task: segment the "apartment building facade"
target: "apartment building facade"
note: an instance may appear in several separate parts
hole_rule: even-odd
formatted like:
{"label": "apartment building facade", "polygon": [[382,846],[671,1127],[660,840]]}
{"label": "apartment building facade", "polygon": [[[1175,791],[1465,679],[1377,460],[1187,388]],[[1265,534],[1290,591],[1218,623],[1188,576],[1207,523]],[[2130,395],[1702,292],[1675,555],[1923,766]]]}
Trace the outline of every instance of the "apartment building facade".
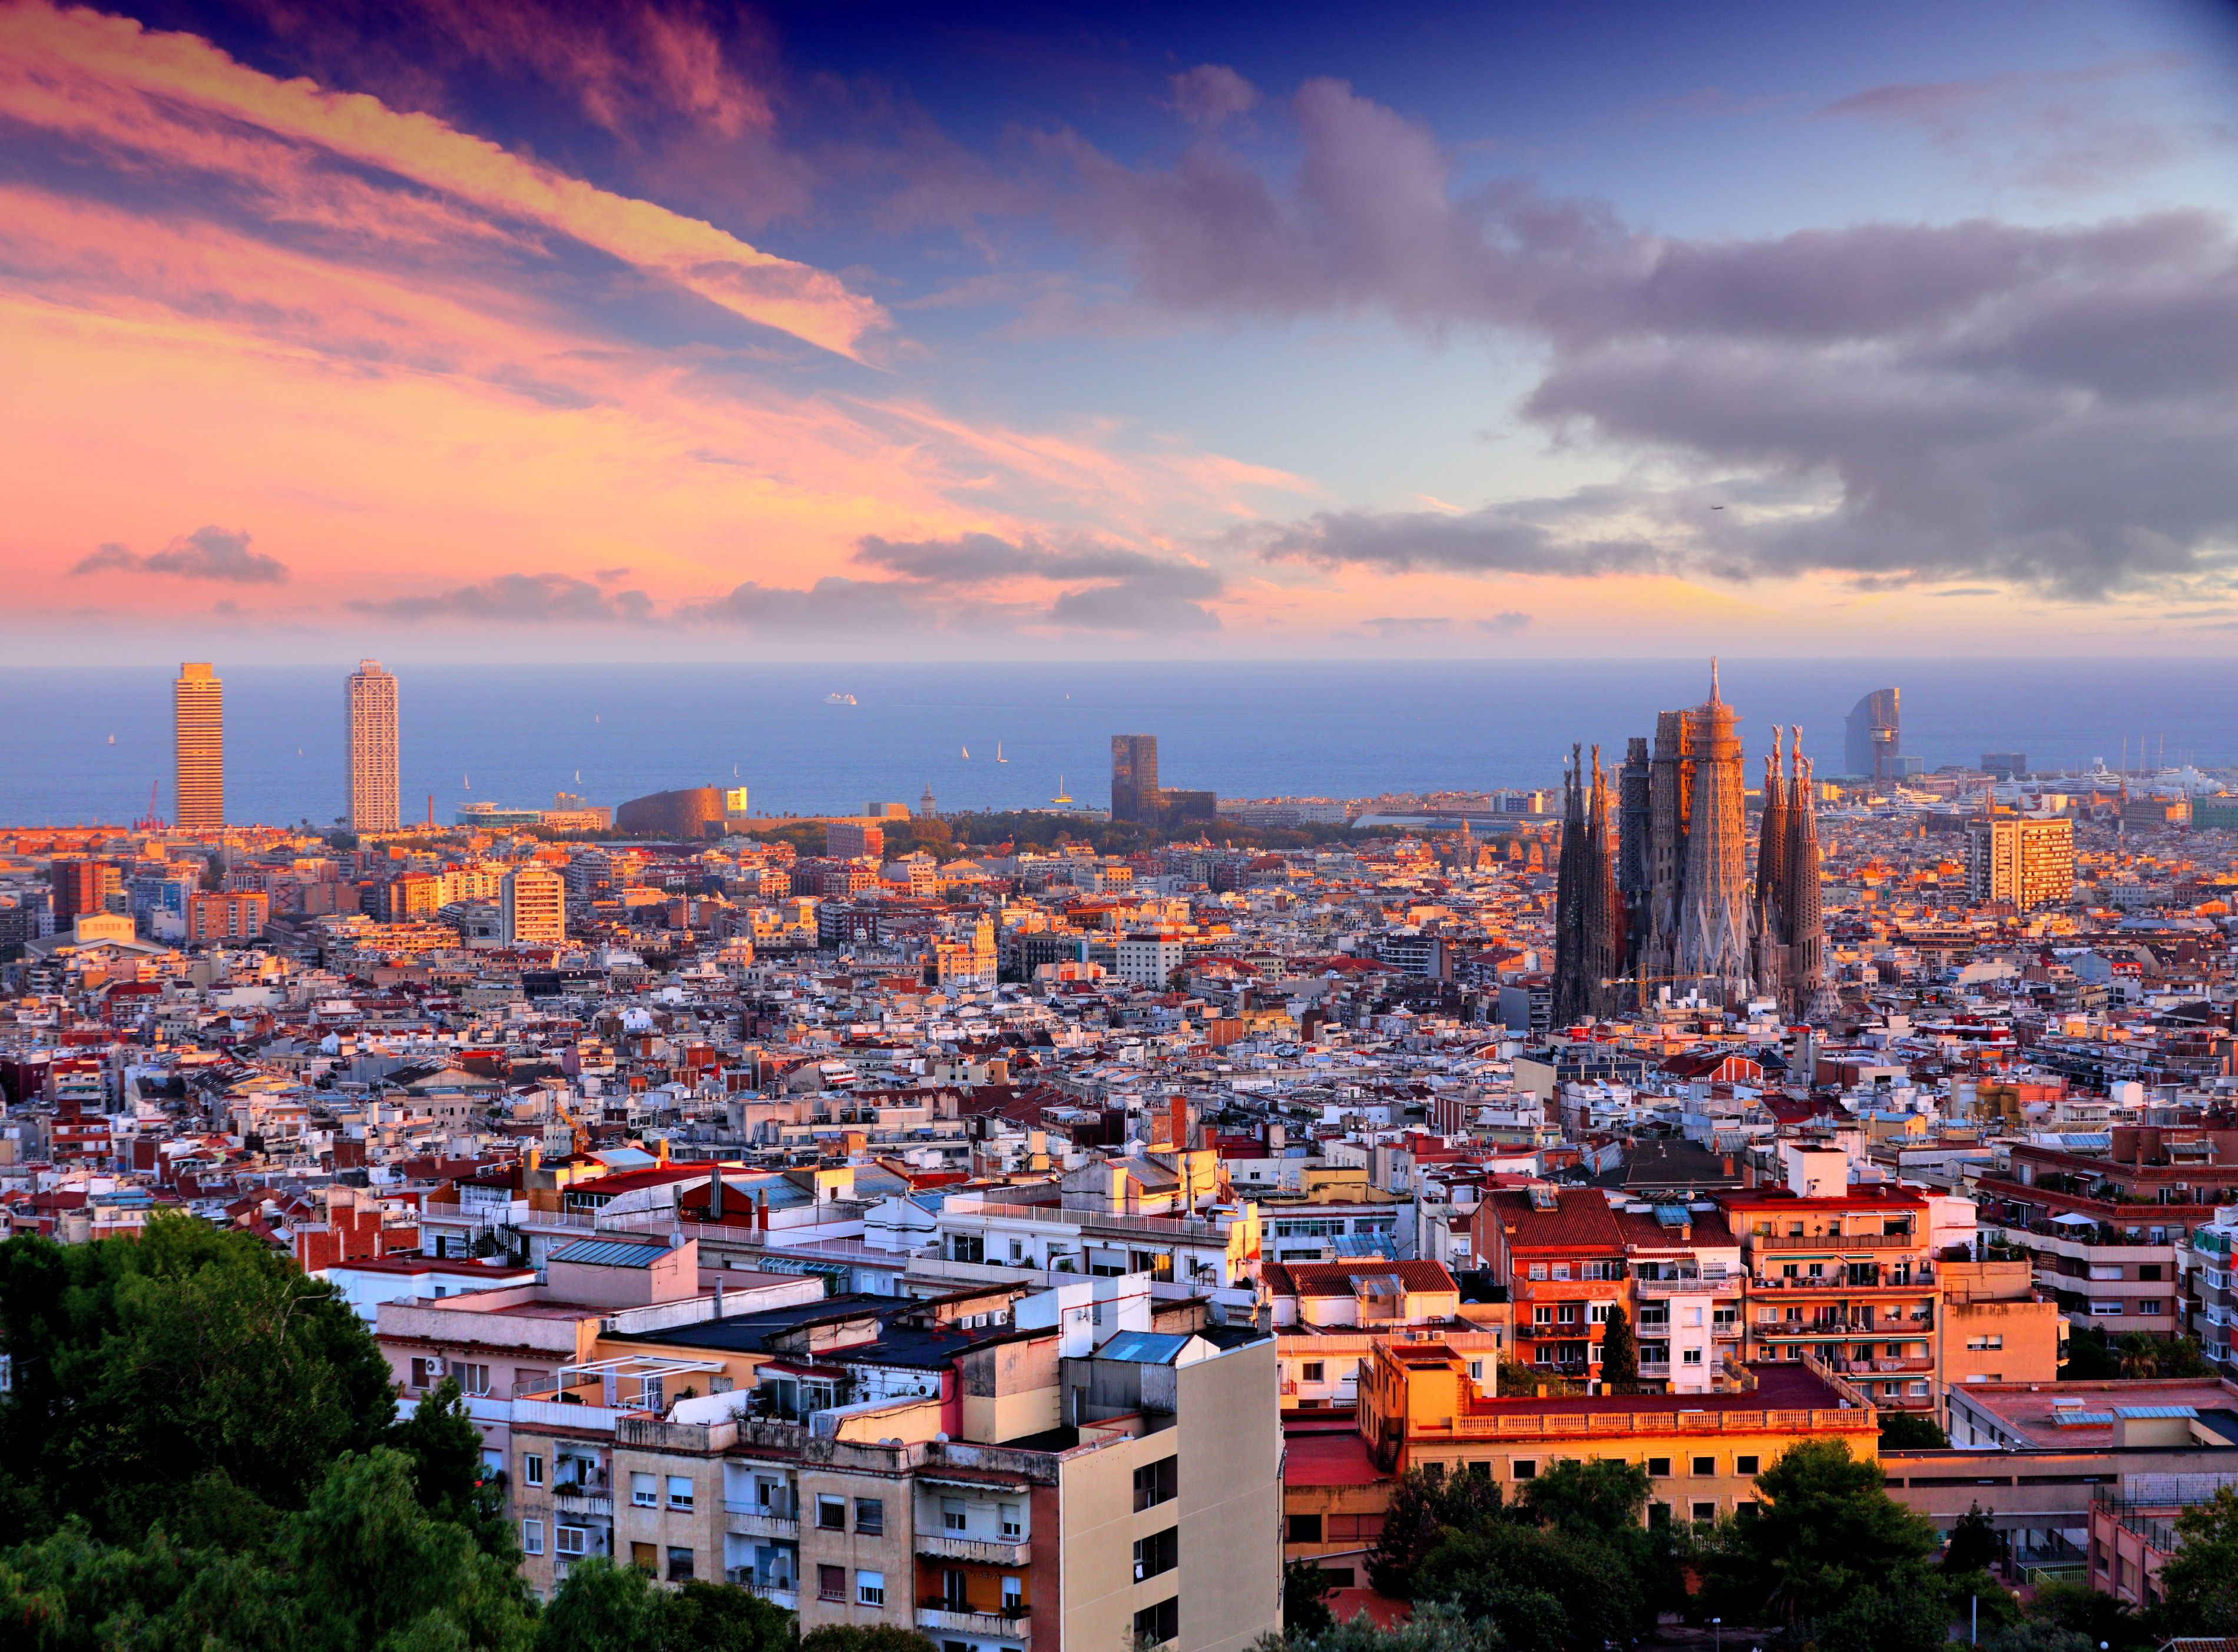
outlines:
{"label": "apartment building facade", "polygon": [[1743,1284],[1744,1358],[1750,1363],[1798,1362],[1810,1354],[1850,1380],[1881,1409],[1933,1412],[1940,1392],[1937,1371],[1939,1278],[1930,1247],[1928,1199],[1919,1193],[1887,1184],[1807,1196],[1780,1189],[1725,1195],[1720,1202],[1742,1247],[1747,1273]]}

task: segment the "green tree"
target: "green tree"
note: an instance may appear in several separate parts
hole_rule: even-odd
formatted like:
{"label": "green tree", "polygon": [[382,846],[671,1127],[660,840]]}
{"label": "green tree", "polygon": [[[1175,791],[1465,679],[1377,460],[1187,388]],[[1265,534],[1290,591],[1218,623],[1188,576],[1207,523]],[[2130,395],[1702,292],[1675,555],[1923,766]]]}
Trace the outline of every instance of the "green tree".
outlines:
{"label": "green tree", "polygon": [[2058,1582],[2039,1585],[2028,1611],[2030,1621],[2048,1628],[2083,1637],[2093,1649],[2103,1642],[2114,1652],[2133,1652],[2156,1644],[2161,1637],[2150,1632],[2134,1609],[2086,1583]]}
{"label": "green tree", "polygon": [[1294,1635],[1314,1635],[1334,1627],[1336,1620],[1326,1599],[1336,1585],[1331,1574],[1311,1558],[1287,1562],[1283,1576],[1283,1618],[1286,1633]]}
{"label": "green tree", "polygon": [[235,1529],[269,1523],[262,1510],[301,1509],[339,1453],[367,1449],[381,1437],[395,1413],[387,1364],[355,1313],[259,1239],[168,1212],[149,1221],[141,1237],[63,1247],[33,1235],[0,1244],[0,1312],[14,1366],[13,1390],[0,1398],[0,1542],[40,1536],[77,1516],[98,1539],[136,1541],[158,1522],[206,1518],[221,1509]]}
{"label": "green tree", "polygon": [[2074,1328],[2067,1343],[2067,1357],[2058,1369],[2058,1377],[2063,1381],[2109,1381],[2122,1376],[2120,1363],[2102,1329],[2094,1326]]}
{"label": "green tree", "polygon": [[1571,1648],[1599,1649],[1607,1642],[1627,1642],[1654,1622],[1640,1582],[1617,1549],[1588,1536],[1505,1522],[1489,1522],[1469,1530],[1449,1530],[1425,1558],[1414,1580],[1418,1597],[1449,1601],[1468,1617],[1490,1622],[1515,1652],[1566,1652]]}
{"label": "green tree", "polygon": [[[1758,1519],[1732,1526],[1731,1538],[1708,1562],[1715,1591],[1738,1610],[1725,1614],[1798,1626],[1844,1611],[1867,1587],[1886,1588],[1901,1573],[1917,1571],[1939,1544],[1931,1523],[1888,1498],[1879,1463],[1853,1457],[1845,1440],[1810,1440],[1789,1449],[1756,1483],[1765,1505]],[[1877,1609],[1866,1608],[1865,1617],[1877,1621]],[[1904,1602],[1890,1608],[1903,1616]]]}
{"label": "green tree", "polygon": [[[1514,1652],[1491,1624],[1469,1619],[1457,1609],[1445,1602],[1429,1602],[1418,1607],[1408,1621],[1387,1630],[1378,1628],[1363,1612],[1349,1621],[1312,1634],[1268,1635],[1254,1643],[1253,1652]],[[812,1635],[804,1638],[804,1652],[825,1652],[825,1649],[808,1649]],[[832,1649],[830,1652],[853,1652],[853,1649]]]}
{"label": "green tree", "polygon": [[1497,1518],[1502,1507],[1500,1488],[1486,1473],[1463,1473],[1435,1479],[1418,1467],[1400,1476],[1394,1485],[1379,1538],[1367,1556],[1366,1564],[1371,1582],[1381,1592],[1400,1598],[1413,1598],[1415,1570],[1447,1529],[1471,1529],[1485,1519]]}
{"label": "green tree", "polygon": [[2098,1642],[2083,1634],[2035,1619],[2028,1619],[1984,1636],[1981,1643],[1985,1652],[2096,1652]]}
{"label": "green tree", "polygon": [[2184,1511],[2175,1522],[2180,1547],[2161,1569],[2163,1626],[2172,1634],[2201,1636],[2238,1636],[2238,1492],[2226,1487],[2217,1491],[2213,1500]]}
{"label": "green tree", "polygon": [[422,1399],[409,1416],[391,1430],[390,1443],[413,1460],[414,1492],[422,1508],[438,1518],[454,1522],[468,1529],[484,1551],[517,1566],[520,1557],[500,1488],[484,1476],[481,1438],[454,1378],[446,1377],[435,1390]]}
{"label": "green tree", "polygon": [[463,1525],[431,1516],[420,1502],[415,1459],[389,1447],[341,1456],[306,1509],[291,1520],[286,1554],[303,1603],[301,1647],[340,1652],[445,1647],[498,1652],[526,1645],[530,1619],[525,1588],[509,1562],[484,1551]]}
{"label": "green tree", "polygon": [[1948,1641],[1951,1614],[1946,1596],[1918,1568],[1905,1568],[1849,1591],[1838,1602],[1812,1615],[1812,1638],[1819,1652],[1940,1652]]}
{"label": "green tree", "polygon": [[1969,1512],[1956,1522],[1947,1537],[1940,1567],[1946,1575],[1958,1575],[1987,1570],[2002,1557],[2003,1545],[1995,1525],[1994,1511],[1983,1511],[1977,1503],[1970,1503]]}
{"label": "green tree", "polygon": [[1950,1443],[1945,1431],[1929,1416],[1902,1411],[1884,1411],[1880,1414],[1879,1443],[1883,1450],[1929,1450],[1948,1449]]}
{"label": "green tree", "polygon": [[534,1642],[539,1652],[637,1652],[651,1640],[652,1613],[657,1589],[644,1570],[597,1556],[573,1562],[539,1620]]}
{"label": "green tree", "polygon": [[1638,1346],[1628,1316],[1621,1305],[1612,1305],[1602,1346],[1601,1378],[1605,1391],[1619,1395],[1630,1395],[1640,1392]]}
{"label": "green tree", "polygon": [[930,1638],[917,1632],[892,1625],[824,1625],[800,1637],[800,1652],[938,1652]]}

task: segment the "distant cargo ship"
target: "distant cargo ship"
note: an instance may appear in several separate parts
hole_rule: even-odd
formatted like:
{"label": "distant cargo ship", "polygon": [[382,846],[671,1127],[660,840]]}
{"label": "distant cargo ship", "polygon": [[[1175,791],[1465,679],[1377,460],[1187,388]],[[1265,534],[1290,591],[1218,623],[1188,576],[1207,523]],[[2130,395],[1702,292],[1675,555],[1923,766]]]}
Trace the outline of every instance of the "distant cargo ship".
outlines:
{"label": "distant cargo ship", "polygon": [[854,706],[857,704],[857,697],[851,693],[835,692],[825,695],[825,703],[831,705]]}

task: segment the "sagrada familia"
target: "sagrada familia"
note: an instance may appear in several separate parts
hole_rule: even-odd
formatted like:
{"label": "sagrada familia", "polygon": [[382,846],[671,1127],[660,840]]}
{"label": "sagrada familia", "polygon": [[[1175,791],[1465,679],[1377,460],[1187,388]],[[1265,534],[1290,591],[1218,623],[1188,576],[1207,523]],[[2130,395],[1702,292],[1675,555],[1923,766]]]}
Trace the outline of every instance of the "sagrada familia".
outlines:
{"label": "sagrada familia", "polygon": [[[1653,740],[1634,736],[1612,790],[1594,746],[1588,771],[1582,747],[1574,747],[1566,778],[1558,881],[1553,1016],[1558,1027],[1654,1000],[1662,987],[1726,1004],[1767,997],[1791,1020],[1822,1017],[1832,1005],[1825,983],[1815,787],[1798,730],[1775,729],[1766,766],[1755,880],[1748,879],[1744,761],[1736,713],[1721,697],[1714,660],[1708,700],[1691,709],[1659,713]],[[1789,753],[1780,750],[1783,732],[1792,738]]]}

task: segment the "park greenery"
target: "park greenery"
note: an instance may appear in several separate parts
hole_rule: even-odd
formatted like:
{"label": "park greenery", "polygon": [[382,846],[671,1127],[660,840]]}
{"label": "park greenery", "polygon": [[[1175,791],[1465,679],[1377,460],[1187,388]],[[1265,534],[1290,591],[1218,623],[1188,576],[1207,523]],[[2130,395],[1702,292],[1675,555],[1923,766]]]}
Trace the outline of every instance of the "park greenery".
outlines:
{"label": "park greenery", "polygon": [[[386,1361],[350,1307],[260,1240],[174,1213],[153,1217],[142,1237],[64,1247],[34,1235],[0,1243],[0,1309],[11,1379],[0,1398],[0,1620],[7,1645],[48,1652],[781,1652],[792,1637],[790,1615],[740,1588],[701,1582],[664,1591],[635,1569],[579,1563],[545,1607],[526,1592],[500,1489],[485,1476],[479,1434],[453,1383],[399,1417]],[[932,1652],[916,1636],[909,1646],[831,1644],[813,1652]]]}

